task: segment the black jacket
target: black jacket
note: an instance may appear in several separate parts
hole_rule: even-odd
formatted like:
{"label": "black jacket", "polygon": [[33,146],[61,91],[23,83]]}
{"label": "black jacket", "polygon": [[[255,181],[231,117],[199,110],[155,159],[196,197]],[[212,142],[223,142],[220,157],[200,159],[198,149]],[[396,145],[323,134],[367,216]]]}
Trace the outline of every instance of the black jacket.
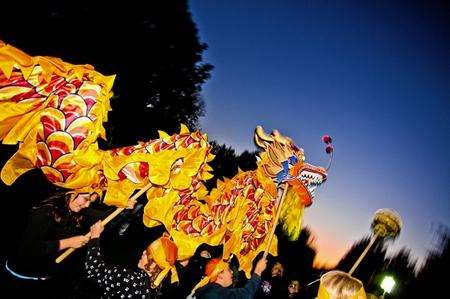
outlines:
{"label": "black jacket", "polygon": [[82,249],[77,250],[70,259],[68,259],[59,265],[55,264],[55,259],[63,252],[59,250],[59,240],[87,233],[90,225],[97,220],[102,218],[107,212],[88,208],[76,214],[71,212],[68,208],[63,205],[53,204],[46,204],[32,209],[29,215],[28,224],[19,241],[17,250],[15,255],[10,257],[8,263],[9,267],[14,271],[23,275],[37,277],[44,277],[53,276],[62,269],[71,269],[72,273],[74,268],[79,265],[79,258],[85,257],[85,251]]}

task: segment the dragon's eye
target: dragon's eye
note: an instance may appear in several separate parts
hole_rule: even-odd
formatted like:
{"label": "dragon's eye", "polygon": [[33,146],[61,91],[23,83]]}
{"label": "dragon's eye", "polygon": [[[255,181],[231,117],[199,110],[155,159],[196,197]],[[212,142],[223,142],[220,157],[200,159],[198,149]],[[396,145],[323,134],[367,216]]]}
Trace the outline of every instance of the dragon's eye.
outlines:
{"label": "dragon's eye", "polygon": [[294,165],[298,163],[298,160],[296,156],[293,156],[289,157],[289,163],[292,165]]}

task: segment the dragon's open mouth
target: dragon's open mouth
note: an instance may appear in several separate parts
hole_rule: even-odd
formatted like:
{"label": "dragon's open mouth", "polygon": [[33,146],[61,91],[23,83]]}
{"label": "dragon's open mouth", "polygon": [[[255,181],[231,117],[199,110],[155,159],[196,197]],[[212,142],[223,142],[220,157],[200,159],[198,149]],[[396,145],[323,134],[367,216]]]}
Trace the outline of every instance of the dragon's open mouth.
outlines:
{"label": "dragon's open mouth", "polygon": [[315,194],[316,188],[324,182],[325,182],[326,178],[326,174],[318,169],[318,170],[309,169],[305,169],[300,172],[300,179],[302,183],[307,189],[310,194],[311,198],[314,198]]}

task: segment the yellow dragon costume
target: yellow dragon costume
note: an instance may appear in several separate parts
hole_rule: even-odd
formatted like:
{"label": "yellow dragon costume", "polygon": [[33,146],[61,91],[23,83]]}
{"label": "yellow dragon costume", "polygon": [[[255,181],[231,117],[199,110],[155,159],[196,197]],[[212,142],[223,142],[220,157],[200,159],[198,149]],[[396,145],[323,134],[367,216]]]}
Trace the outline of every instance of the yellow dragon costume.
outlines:
{"label": "yellow dragon costume", "polygon": [[[224,245],[224,259],[233,254],[238,258],[242,269],[249,275],[252,261],[259,252],[263,251],[268,242],[268,234],[278,207],[277,195],[280,184],[287,184],[288,188],[285,203],[282,207],[280,219],[284,230],[292,239],[296,239],[300,232],[303,209],[311,204],[316,187],[326,181],[326,169],[306,164],[303,150],[297,147],[290,138],[282,136],[277,130],[268,136],[260,126],[255,130],[255,142],[263,150],[259,156],[258,167],[255,171],[239,172],[234,178],[218,181],[217,186],[209,194],[203,183],[212,176],[208,162],[214,158],[206,135],[197,132],[191,132],[182,124],[180,134],[169,135],[160,131],[160,138],[135,145],[106,151],[98,148],[97,138],[106,138],[102,122],[106,122],[114,76],[104,76],[88,65],[72,65],[57,58],[37,56],[32,57],[15,48],[0,41],[0,140],[5,144],[20,144],[17,152],[7,161],[1,172],[1,178],[8,186],[29,169],[39,168],[50,182],[58,186],[82,192],[105,193],[105,203],[122,207],[136,190],[150,183],[151,187],[147,192],[148,201],[144,213],[144,224],[149,227],[164,225],[178,247],[178,259],[183,260],[192,256],[199,244]],[[276,256],[277,245],[275,240],[268,251]]]}
{"label": "yellow dragon costume", "polygon": [[105,151],[99,149],[97,138],[106,138],[103,122],[107,121],[107,114],[110,109],[109,102],[114,76],[107,77],[97,72],[90,65],[72,65],[56,58],[46,57],[31,57],[14,47],[0,43],[0,140],[5,144],[19,144],[19,149],[1,170],[1,179],[10,186],[20,175],[31,169],[39,168],[50,182],[58,186],[83,192],[106,192],[105,203],[123,207],[132,193],[148,182],[166,189],[184,190],[190,186],[193,180],[205,180],[212,177],[206,162],[213,158],[206,137],[198,132],[190,133],[184,125],[179,134],[171,136],[161,132],[161,138],[132,146]]}

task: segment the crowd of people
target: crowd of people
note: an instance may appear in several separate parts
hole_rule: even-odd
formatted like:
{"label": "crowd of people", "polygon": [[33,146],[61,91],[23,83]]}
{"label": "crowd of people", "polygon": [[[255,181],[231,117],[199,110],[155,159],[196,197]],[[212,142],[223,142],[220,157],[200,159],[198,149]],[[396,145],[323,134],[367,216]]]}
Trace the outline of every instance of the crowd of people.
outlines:
{"label": "crowd of people", "polygon": [[[168,234],[164,234],[159,238],[151,242],[143,251],[140,259],[135,267],[124,267],[107,262],[103,256],[100,239],[104,228],[100,220],[110,211],[87,208],[100,197],[95,193],[86,193],[66,192],[57,194],[39,204],[31,210],[28,225],[21,238],[15,255],[10,257],[5,264],[6,273],[5,284],[16,297],[22,298],[30,295],[48,298],[86,298],[88,293],[88,298],[190,298],[201,299],[254,298],[258,299],[275,298],[309,298],[298,280],[286,277],[283,264],[272,256],[269,261],[260,254],[255,260],[251,277],[247,279],[244,274],[239,275],[237,259],[223,260],[219,251],[206,244],[201,245],[189,260],[177,261],[177,247]],[[362,299],[366,298],[363,285],[360,281],[343,272],[331,271],[321,277],[317,299],[348,298]],[[67,248],[84,248],[62,264],[55,264],[55,258]],[[137,201],[128,201],[128,208],[133,208]],[[89,229],[90,237],[83,234]]]}

